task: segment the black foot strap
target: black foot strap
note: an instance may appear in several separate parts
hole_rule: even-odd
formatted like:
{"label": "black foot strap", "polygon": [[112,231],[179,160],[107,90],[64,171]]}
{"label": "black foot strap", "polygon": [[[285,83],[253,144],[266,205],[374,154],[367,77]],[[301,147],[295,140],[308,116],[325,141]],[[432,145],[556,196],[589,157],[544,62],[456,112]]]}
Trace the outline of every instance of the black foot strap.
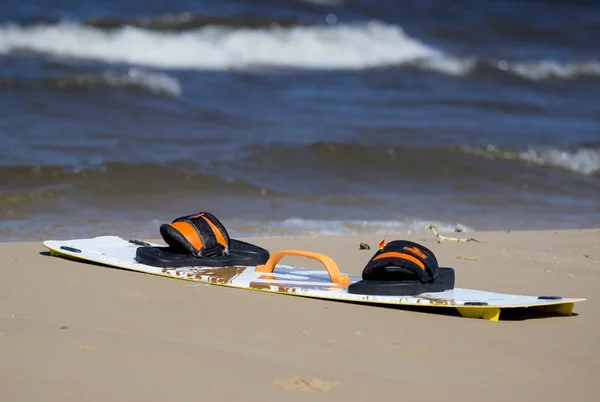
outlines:
{"label": "black foot strap", "polygon": [[355,294],[401,296],[435,292],[440,292],[454,288],[455,277],[453,268],[440,268],[434,253],[420,244],[404,240],[397,240],[386,244],[382,242],[380,248],[370,260],[364,269],[362,275],[363,280],[349,285],[348,292]]}
{"label": "black foot strap", "polygon": [[428,249],[420,244],[404,240],[397,240],[383,245],[375,254],[368,263],[363,271],[363,279],[370,280],[385,280],[417,278],[421,283],[433,282],[439,274],[439,268],[437,260],[434,254]]}
{"label": "black foot strap", "polygon": [[212,257],[225,256],[229,255],[230,238],[225,228],[219,220],[213,215],[207,212],[203,212],[197,214],[180,217],[176,219],[170,224],[163,224],[160,228],[160,232],[165,242],[175,249],[185,250],[191,255],[199,257]]}
{"label": "black foot strap", "polygon": [[165,267],[203,266],[222,266],[241,265],[248,266],[264,264],[270,256],[267,250],[246,242],[231,239],[223,224],[213,215],[207,212],[203,212],[179,217],[169,224],[163,224],[160,228],[160,234],[169,247],[139,247],[136,252],[136,261],[146,265]]}

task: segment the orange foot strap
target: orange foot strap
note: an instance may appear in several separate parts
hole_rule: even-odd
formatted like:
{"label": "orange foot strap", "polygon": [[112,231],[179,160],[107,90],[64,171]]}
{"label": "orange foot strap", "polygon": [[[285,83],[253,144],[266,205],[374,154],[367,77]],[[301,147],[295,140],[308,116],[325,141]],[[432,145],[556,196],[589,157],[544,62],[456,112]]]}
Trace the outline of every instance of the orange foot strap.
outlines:
{"label": "orange foot strap", "polygon": [[328,271],[331,282],[336,283],[342,287],[347,287],[350,281],[348,276],[342,275],[341,274],[337,265],[331,258],[325,255],[313,252],[298,250],[282,250],[272,254],[265,264],[256,266],[256,272],[267,273],[272,273],[278,262],[285,256],[291,256],[304,257],[316,260],[322,263]]}

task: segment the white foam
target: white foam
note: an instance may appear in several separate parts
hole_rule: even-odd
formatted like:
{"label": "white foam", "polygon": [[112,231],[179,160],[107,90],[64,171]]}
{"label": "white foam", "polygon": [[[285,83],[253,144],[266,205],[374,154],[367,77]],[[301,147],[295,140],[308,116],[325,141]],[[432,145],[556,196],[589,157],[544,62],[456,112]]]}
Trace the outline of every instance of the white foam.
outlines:
{"label": "white foam", "polygon": [[485,60],[474,57],[454,57],[405,34],[401,27],[374,21],[358,24],[342,24],[331,16],[326,25],[310,26],[255,28],[238,28],[211,26],[184,32],[163,32],[134,27],[126,27],[109,31],[70,22],[51,25],[24,26],[9,24],[0,26],[0,53],[16,50],[27,50],[60,56],[165,68],[212,70],[242,69],[262,66],[329,69],[362,69],[393,65],[409,64],[417,68],[452,76],[468,76],[482,63],[499,70],[533,80],[558,79],[569,79],[580,76],[600,76],[600,60],[558,62],[553,60],[525,61]]}
{"label": "white foam", "polygon": [[245,29],[208,26],[197,30],[182,32],[157,32],[134,27],[126,27],[111,31],[107,31],[74,23],[66,22],[54,25],[24,27],[12,24],[0,26],[0,46],[13,50],[21,49],[61,56],[93,59],[111,62],[120,62],[167,68],[202,69],[220,69],[245,68],[251,66],[283,66],[303,68],[337,68],[358,69],[403,63],[425,58],[441,56],[437,50],[405,34],[401,27],[375,22],[351,25],[338,24],[318,26],[276,27],[256,29]]}
{"label": "white foam", "polygon": [[551,60],[543,60],[532,62],[518,62],[513,65],[508,64],[508,70],[523,77],[533,80],[553,79],[569,79],[578,76],[600,76],[600,61],[593,60],[577,62],[559,62]]}
{"label": "white foam", "polygon": [[439,56],[428,59],[421,60],[414,63],[416,67],[425,70],[434,71],[442,74],[454,76],[465,76],[472,72],[472,70],[477,66],[477,61],[475,57],[465,58],[461,58],[445,56]]}
{"label": "white foam", "polygon": [[556,167],[560,167],[574,172],[586,175],[590,175],[600,171],[600,150],[594,149],[580,149],[576,151],[565,151],[551,148],[543,149],[535,149],[531,148],[518,153],[519,159],[540,165]]}
{"label": "white foam", "polygon": [[[290,218],[279,221],[246,221],[242,223],[230,222],[231,230],[235,233],[245,236],[281,236],[298,235],[302,236],[311,235],[327,236],[334,235],[367,235],[371,234],[384,236],[389,235],[425,233],[434,234],[424,226],[431,224],[436,225],[437,232],[451,232],[455,230],[456,225],[433,221],[426,221],[376,220],[322,220],[298,218]],[[475,230],[468,226],[461,225],[464,232],[470,232]]]}
{"label": "white foam", "polygon": [[135,86],[156,94],[163,94],[174,97],[179,97],[182,93],[182,89],[179,81],[175,78],[165,74],[148,72],[134,68],[130,68],[125,74],[120,73],[108,72],[103,75],[103,78],[108,86]]}
{"label": "white foam", "polygon": [[[580,76],[600,76],[600,61],[593,60],[583,61],[562,62],[551,60],[544,60],[524,62],[508,62],[505,60],[489,61],[483,63],[491,67],[501,71],[517,75],[530,80],[563,79],[563,80],[570,79]],[[415,66],[424,70],[434,71],[442,74],[454,76],[466,76],[472,73],[479,63],[476,57],[466,57],[462,58],[447,56],[440,56],[422,60],[415,62]]]}
{"label": "white foam", "polygon": [[520,160],[542,166],[555,167],[562,168],[577,173],[585,175],[591,175],[600,172],[600,149],[583,148],[573,151],[563,150],[556,148],[536,148],[530,147],[524,150],[517,151],[509,150],[503,150],[491,144],[484,148],[472,147],[465,147],[461,148],[462,152],[492,160],[496,159],[515,160]]}

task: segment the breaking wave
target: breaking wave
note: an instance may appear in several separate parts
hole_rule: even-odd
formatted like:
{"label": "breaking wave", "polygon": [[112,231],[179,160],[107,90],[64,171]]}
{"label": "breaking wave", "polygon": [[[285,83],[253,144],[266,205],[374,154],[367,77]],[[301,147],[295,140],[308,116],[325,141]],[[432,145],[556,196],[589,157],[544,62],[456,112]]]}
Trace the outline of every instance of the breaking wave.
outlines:
{"label": "breaking wave", "polygon": [[568,150],[548,147],[546,148],[536,148],[532,147],[522,150],[509,150],[503,149],[494,145],[489,145],[486,147],[462,147],[460,150],[466,153],[483,157],[492,160],[519,160],[541,166],[556,168],[560,168],[577,173],[587,175],[597,174],[600,170],[600,148],[591,148],[583,147],[576,149]]}
{"label": "breaking wave", "polygon": [[220,26],[211,26],[183,32],[158,32],[135,27],[125,27],[113,30],[104,30],[76,23],[64,22],[54,25],[40,25],[25,27],[17,25],[6,25],[0,28],[0,46],[11,51],[31,51],[61,56],[146,65],[155,67],[191,69],[231,69],[258,66],[272,66],[310,68],[354,68],[358,69],[397,64],[437,55],[438,51],[406,35],[400,27],[375,22],[353,25],[276,27],[254,29],[244,28],[236,29]]}
{"label": "breaking wave", "polygon": [[467,76],[485,69],[519,76],[528,80],[570,79],[582,76],[600,77],[600,60],[567,61],[543,60],[522,61],[488,60],[475,57],[455,57],[406,34],[402,27],[376,21],[352,24],[339,24],[335,18],[329,25],[302,25],[296,20],[272,21],[257,17],[211,17],[182,13],[130,20],[115,18],[91,18],[81,22],[38,23],[31,25],[6,24],[0,27],[0,52],[27,51],[59,56],[164,68],[211,70],[245,69],[256,67],[278,67],[320,69],[365,69],[383,67],[406,66],[453,76]]}
{"label": "breaking wave", "polygon": [[[231,156],[230,160],[208,158],[204,161],[173,159],[155,160],[135,163],[125,157],[109,162],[91,165],[85,163],[85,154],[80,165],[65,165],[41,166],[36,164],[0,167],[0,176],[5,177],[5,185],[0,194],[0,203],[28,198],[30,189],[55,189],[70,185],[83,186],[95,194],[151,194],[158,190],[165,191],[171,188],[181,191],[198,189],[215,194],[247,196],[278,196],[300,198],[297,194],[298,185],[305,190],[307,199],[323,191],[323,182],[318,177],[333,175],[337,178],[336,191],[365,194],[373,190],[373,178],[409,180],[416,183],[450,183],[449,176],[456,182],[469,183],[476,187],[494,177],[498,184],[518,185],[526,178],[539,177],[540,172],[530,171],[531,177],[522,166],[527,164],[547,169],[558,169],[584,176],[600,176],[600,148],[591,146],[574,149],[544,148],[505,149],[494,145],[481,146],[431,147],[393,147],[389,146],[328,143],[318,143],[305,146],[272,145],[247,147]],[[348,200],[336,197],[321,202],[343,207]],[[490,163],[480,164],[475,159],[486,159]],[[472,169],[473,164],[477,164],[479,169]]]}
{"label": "breaking wave", "polygon": [[[512,161],[531,164],[551,168],[558,168],[587,176],[600,173],[600,146],[589,144],[574,148],[564,149],[552,147],[533,147],[510,149],[491,144],[486,146],[414,147],[403,147],[379,145],[366,145],[320,142],[303,147],[278,145],[263,147],[258,147],[240,160],[245,165],[244,169],[250,169],[256,159],[257,164],[266,157],[274,163],[280,160],[282,165],[293,164],[298,167],[306,165],[319,170],[345,172],[356,180],[360,178],[359,172],[363,172],[368,178],[372,173],[369,168],[381,173],[387,172],[392,165],[386,165],[385,161],[393,162],[394,168],[407,171],[419,166],[412,174],[424,176],[428,173],[435,172],[442,166],[452,168],[466,163],[460,154],[480,157],[492,161]],[[462,174],[469,174],[467,170]]]}
{"label": "breaking wave", "polygon": [[534,81],[555,79],[558,80],[566,80],[581,77],[600,77],[600,60],[575,61],[563,62],[551,60],[527,61],[485,60],[480,60],[474,57],[468,58],[446,57],[437,57],[429,59],[417,61],[412,64],[414,68],[431,71],[454,76],[467,76],[482,70],[489,70],[501,73],[506,73],[510,74]]}

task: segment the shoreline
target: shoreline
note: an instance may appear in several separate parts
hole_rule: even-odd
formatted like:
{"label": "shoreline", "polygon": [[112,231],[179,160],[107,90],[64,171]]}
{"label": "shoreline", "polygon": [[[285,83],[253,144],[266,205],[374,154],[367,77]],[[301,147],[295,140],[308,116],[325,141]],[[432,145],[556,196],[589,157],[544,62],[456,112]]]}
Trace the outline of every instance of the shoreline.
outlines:
{"label": "shoreline", "polygon": [[[387,241],[400,238],[419,242],[433,251],[442,265],[456,268],[456,286],[518,294],[548,294],[588,299],[575,305],[574,316],[495,322],[398,309],[383,308],[246,291],[187,282],[50,257],[41,242],[0,242],[0,398],[13,401],[82,399],[101,402],[108,399],[158,401],[168,398],[182,401],[202,399],[260,401],[267,399],[304,400],[308,397],[326,400],[362,401],[366,398],[397,402],[400,391],[403,398],[456,401],[477,398],[496,402],[527,394],[531,400],[560,401],[566,399],[591,402],[600,392],[594,373],[600,369],[600,351],[597,347],[599,301],[592,297],[600,292],[600,228],[575,230],[450,232],[441,235],[475,238],[481,242],[438,242],[433,234],[386,236]],[[359,274],[383,235],[349,236],[246,237],[242,238],[273,251],[295,248],[329,255],[345,273]],[[288,257],[283,263],[318,268],[319,264],[311,260]],[[370,244],[370,250],[359,250],[359,242]]]}
{"label": "shoreline", "polygon": [[[266,238],[343,237],[372,237],[395,236],[401,238],[410,238],[416,236],[428,240],[434,237],[433,233],[425,226],[430,224],[435,225],[438,232],[446,236],[475,234],[493,232],[542,232],[592,230],[600,228],[600,224],[594,221],[580,226],[549,225],[528,227],[510,224],[501,227],[495,224],[476,226],[464,221],[446,222],[422,220],[415,222],[408,222],[376,220],[372,221],[366,220],[360,224],[352,220],[316,221],[319,227],[313,227],[315,221],[298,222],[299,227],[286,227],[283,221],[272,221],[261,224],[256,222],[251,225],[234,221],[232,222],[224,221],[230,236],[247,239]],[[120,223],[114,222],[97,227],[81,227],[74,223],[72,228],[68,229],[63,225],[44,230],[43,225],[29,228],[27,232],[17,231],[10,229],[0,231],[5,236],[0,236],[0,243],[42,242],[49,239],[64,240],[112,235],[150,239],[162,241],[159,234],[159,225],[170,220],[156,220],[150,225],[124,221]],[[460,225],[464,230],[458,233],[454,229],[456,225]],[[300,228],[303,223],[308,226],[304,229]],[[276,223],[281,226],[272,226]]]}

